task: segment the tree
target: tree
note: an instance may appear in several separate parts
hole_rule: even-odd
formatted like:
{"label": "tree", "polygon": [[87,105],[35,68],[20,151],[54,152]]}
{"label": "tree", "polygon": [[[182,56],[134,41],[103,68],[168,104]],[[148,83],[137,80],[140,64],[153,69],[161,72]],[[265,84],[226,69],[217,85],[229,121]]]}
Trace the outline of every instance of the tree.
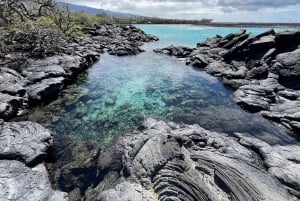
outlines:
{"label": "tree", "polygon": [[53,0],[0,0],[0,28],[1,46],[6,47],[1,49],[0,54],[6,54],[10,52],[20,52],[28,54],[35,57],[42,57],[56,53],[60,51],[63,44],[70,34],[73,32],[75,24],[68,9],[67,5],[60,6]]}
{"label": "tree", "polygon": [[1,0],[0,3],[0,18],[3,26],[4,25],[10,25],[16,17],[20,19],[21,21],[25,21],[26,18],[30,18],[31,17],[30,14],[27,9],[24,2],[20,0]]}
{"label": "tree", "polygon": [[52,19],[55,24],[63,33],[64,34],[68,36],[72,35],[73,32],[76,31],[76,23],[74,18],[73,18],[68,6],[66,4],[62,5],[57,5],[53,7],[47,7],[48,11],[48,17]]}
{"label": "tree", "polygon": [[24,22],[26,20],[37,20],[39,16],[40,17],[46,15],[48,10],[52,9],[58,5],[52,0],[0,0],[0,17],[1,21],[8,25],[14,22],[14,20],[20,20]]}
{"label": "tree", "polygon": [[68,8],[67,4],[62,5],[58,5],[54,0],[0,0],[0,20],[1,26],[10,26],[18,21],[24,22],[27,20],[32,21],[36,21],[42,17],[46,17],[50,18],[57,27],[59,29],[66,35],[71,35],[73,31],[74,25],[75,27],[75,22],[71,16],[71,13]]}

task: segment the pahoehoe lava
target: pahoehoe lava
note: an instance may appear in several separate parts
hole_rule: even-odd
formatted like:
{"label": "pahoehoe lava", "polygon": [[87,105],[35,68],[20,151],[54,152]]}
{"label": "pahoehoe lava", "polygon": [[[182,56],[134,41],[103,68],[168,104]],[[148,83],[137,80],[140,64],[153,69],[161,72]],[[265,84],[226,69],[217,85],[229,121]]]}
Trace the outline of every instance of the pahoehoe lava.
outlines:
{"label": "pahoehoe lava", "polygon": [[[236,133],[236,137],[229,137],[225,134],[208,131],[197,125],[181,125],[170,122],[157,121],[149,118],[144,124],[142,130],[124,134],[119,137],[101,154],[99,164],[99,171],[112,170],[106,173],[106,178],[93,190],[88,192],[85,198],[89,201],[131,200],[135,201],[140,200],[154,201],[155,200],[166,201],[170,200],[201,201],[233,200],[248,201],[273,200],[271,201],[297,200],[296,196],[299,192],[299,182],[287,179],[285,183],[280,183],[278,179],[281,176],[270,171],[271,167],[263,163],[272,164],[289,158],[288,153],[281,152],[281,157],[266,156],[271,149],[273,154],[282,147],[273,147],[262,141],[249,137],[245,134]],[[294,161],[289,165],[294,165],[294,171],[290,170],[285,173],[298,177],[297,169],[299,165]],[[113,171],[121,177],[116,181],[109,183]],[[283,171],[289,169],[281,166]]]}

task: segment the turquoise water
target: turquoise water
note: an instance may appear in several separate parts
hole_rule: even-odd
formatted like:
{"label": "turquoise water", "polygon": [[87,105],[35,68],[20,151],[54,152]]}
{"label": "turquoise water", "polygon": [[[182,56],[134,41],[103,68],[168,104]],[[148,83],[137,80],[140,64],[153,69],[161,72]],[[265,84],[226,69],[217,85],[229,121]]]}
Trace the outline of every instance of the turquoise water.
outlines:
{"label": "turquoise water", "polygon": [[[184,46],[195,47],[197,42],[200,42],[205,40],[208,38],[218,35],[224,36],[231,33],[237,32],[241,29],[246,29],[250,33],[256,35],[261,33],[270,29],[271,28],[244,27],[246,28],[230,27],[210,27],[206,26],[186,25],[136,25],[140,28],[149,34],[153,34],[159,36],[160,40],[159,42],[150,43],[145,46],[152,48],[166,47],[172,44]],[[282,31],[279,28],[274,31]]]}
{"label": "turquoise water", "polygon": [[[60,94],[58,99],[45,106],[38,108],[29,116],[30,120],[37,121],[53,131],[57,139],[66,136],[82,143],[86,141],[93,141],[102,147],[108,144],[113,137],[120,133],[138,128],[144,120],[149,117],[191,124],[197,123],[207,129],[232,134],[236,132],[245,132],[272,143],[288,143],[293,141],[287,134],[259,115],[249,114],[238,107],[232,98],[232,91],[224,87],[218,79],[186,65],[182,62],[171,57],[153,53],[152,48],[164,47],[173,44],[191,46],[217,34],[223,35],[240,30],[237,28],[222,28],[200,27],[185,25],[139,25],[146,32],[160,36],[160,42],[148,43],[144,47],[147,51],[137,56],[119,57],[103,55],[98,63],[94,65],[85,73],[80,76],[76,83],[68,87]],[[261,28],[248,28],[250,32],[256,34],[266,30]]]}

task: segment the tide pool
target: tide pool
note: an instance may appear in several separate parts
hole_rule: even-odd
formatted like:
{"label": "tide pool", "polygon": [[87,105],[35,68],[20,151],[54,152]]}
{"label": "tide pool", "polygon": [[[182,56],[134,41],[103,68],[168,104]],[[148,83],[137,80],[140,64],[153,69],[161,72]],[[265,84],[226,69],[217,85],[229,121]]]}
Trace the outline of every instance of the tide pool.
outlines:
{"label": "tide pool", "polygon": [[[193,68],[174,58],[152,52],[153,48],[161,48],[172,44],[194,47],[196,43],[218,34],[223,35],[237,31],[241,28],[219,28],[184,25],[138,25],[147,33],[157,35],[161,41],[145,44],[143,48],[148,51],[136,56],[118,57],[103,54],[99,62],[80,75],[76,82],[61,92],[58,99],[45,106],[35,109],[29,116],[29,120],[38,122],[53,131],[57,139],[65,137],[71,138],[81,143],[92,141],[103,147],[109,143],[113,137],[121,133],[138,128],[145,119],[150,117],[180,123],[192,124],[196,123],[207,129],[227,133],[231,135],[235,132],[248,133],[273,144],[293,143],[294,140],[267,120],[256,114],[251,114],[242,110],[232,99],[232,90],[227,88],[217,79],[203,72]],[[250,33],[257,34],[263,32],[269,28],[246,28]]]}

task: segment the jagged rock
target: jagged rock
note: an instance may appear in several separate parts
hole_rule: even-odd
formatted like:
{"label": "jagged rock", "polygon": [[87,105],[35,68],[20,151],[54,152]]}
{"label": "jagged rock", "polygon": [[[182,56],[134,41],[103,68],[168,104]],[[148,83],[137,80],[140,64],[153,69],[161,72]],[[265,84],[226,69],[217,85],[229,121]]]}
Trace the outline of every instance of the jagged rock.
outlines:
{"label": "jagged rock", "polygon": [[[205,69],[205,71],[211,74],[216,75],[220,75],[224,74],[227,70],[231,70],[229,66],[225,63],[220,61],[212,61],[214,62],[210,62]],[[229,74],[228,78],[230,76]]]}
{"label": "jagged rock", "polygon": [[[148,119],[143,126],[143,130],[122,135],[105,151],[100,155],[100,174],[108,174],[107,170],[117,172],[122,176],[118,182],[114,182],[110,184],[105,183],[106,189],[87,194],[85,199],[89,201],[106,200],[122,200],[126,199],[139,200],[215,200],[213,201],[222,200],[268,200],[272,201],[276,200],[280,201],[285,200],[298,200],[285,189],[283,185],[266,171],[262,165],[262,160],[259,155],[242,145],[234,139],[223,134],[208,131],[203,129],[197,125],[181,125]],[[297,191],[297,189],[291,186],[293,190]],[[290,168],[285,170],[290,173]],[[100,182],[99,186],[105,185]]]}
{"label": "jagged rock", "polygon": [[146,34],[141,30],[131,25],[127,26],[121,25],[106,24],[104,25],[95,25],[95,27],[91,29],[85,29],[83,30],[92,35],[93,35],[93,42],[97,42],[101,46],[106,47],[108,53],[112,55],[122,56],[131,55],[135,55],[144,51],[140,47],[144,41],[145,42],[156,41],[159,39],[155,36]]}
{"label": "jagged rock", "polygon": [[112,55],[120,56],[135,55],[141,52],[143,52],[143,50],[138,47],[140,46],[133,44],[135,45],[127,44],[125,46],[121,46],[113,48],[110,50],[108,50],[108,53]]}
{"label": "jagged rock", "polygon": [[266,36],[260,37],[260,38],[249,45],[249,48],[253,50],[262,50],[267,49],[267,50],[274,47],[275,45],[275,36],[271,35]]}
{"label": "jagged rock", "polygon": [[99,149],[96,143],[88,142],[78,144],[74,139],[67,138],[63,138],[55,147],[59,150],[55,155],[62,160],[53,164],[49,164],[48,167],[50,176],[55,183],[54,184],[55,187],[64,191],[69,192],[75,191],[79,190],[79,194],[77,198],[78,199],[83,196],[81,194],[98,179],[97,176],[97,161],[99,154]]}
{"label": "jagged rock", "polygon": [[276,48],[280,50],[279,51],[283,52],[286,51],[291,51],[297,48],[297,47],[300,42],[300,32],[298,31],[283,31],[285,32],[280,32],[276,34],[276,39],[275,37],[276,44]]}
{"label": "jagged rock", "polygon": [[0,92],[0,119],[1,119],[7,120],[15,116],[20,112],[23,110],[27,103],[27,97],[22,98],[24,97],[13,96],[6,94]]}
{"label": "jagged rock", "polygon": [[241,29],[239,32],[235,33],[229,34],[223,38],[222,39],[218,44],[218,47],[223,47],[231,41],[234,41],[242,35],[246,33],[246,30]]}
{"label": "jagged rock", "polygon": [[18,161],[10,160],[0,160],[0,200],[11,201],[30,201],[34,200],[41,201],[67,201],[68,197],[66,193],[61,192],[53,190],[51,186],[45,166],[42,163],[32,168],[28,167],[24,164]]}
{"label": "jagged rock", "polygon": [[287,90],[281,91],[280,91],[276,94],[279,96],[281,96],[290,100],[296,100],[299,96],[300,98],[300,96],[299,92],[291,90],[285,89]]}
{"label": "jagged rock", "polygon": [[23,161],[28,165],[34,165],[38,163],[44,159],[47,154],[48,149],[52,143],[52,137],[49,131],[44,128],[40,125],[36,123],[28,122],[16,122],[8,123],[4,122],[0,127],[0,159],[11,159],[9,160],[17,159]]}
{"label": "jagged rock", "polygon": [[224,48],[229,49],[238,44],[239,42],[243,41],[249,37],[249,34],[242,34],[239,36],[234,38],[226,43],[223,47]]}
{"label": "jagged rock", "polygon": [[11,69],[5,68],[0,68],[0,92],[9,94],[13,96],[15,95],[20,96],[24,96],[26,92],[25,88],[22,86],[22,82],[24,78],[18,73],[15,71]]}
{"label": "jagged rock", "polygon": [[31,66],[30,68],[26,68],[22,73],[27,79],[33,82],[37,82],[51,77],[61,77],[66,75],[66,73],[64,69],[61,66],[57,65],[48,65],[50,66],[45,66],[39,67]]}
{"label": "jagged rock", "polygon": [[253,138],[247,137],[241,134],[235,134],[240,139],[240,143],[245,146],[258,150],[259,154],[263,157],[264,164],[267,168],[269,173],[270,173],[275,177],[279,179],[291,193],[296,195],[300,197],[300,145],[291,145],[279,146],[281,145],[272,146],[260,140]]}
{"label": "jagged rock", "polygon": [[192,48],[184,47],[180,47],[182,46],[176,47],[171,45],[171,46],[161,49],[155,49],[152,51],[159,53],[167,54],[175,56],[179,58],[185,57],[189,55],[190,55],[193,50]]}
{"label": "jagged rock", "polygon": [[270,104],[275,102],[275,97],[273,93],[273,89],[270,89],[267,87],[262,86],[258,85],[244,85],[246,86],[241,86],[234,94],[235,101],[243,108],[251,112],[257,112],[263,110],[269,110],[270,108]]}
{"label": "jagged rock", "polygon": [[255,67],[251,68],[248,72],[247,70],[246,77],[248,79],[266,79],[268,76],[269,71],[269,67],[266,65],[261,65],[263,66]]}
{"label": "jagged rock", "polygon": [[222,38],[222,36],[215,36],[217,37],[209,38],[205,41],[200,43],[197,43],[197,47],[210,47],[214,46],[217,47],[217,45],[220,41]]}
{"label": "jagged rock", "polygon": [[123,201],[127,200],[134,201],[152,201],[157,200],[156,196],[151,192],[144,189],[141,185],[133,183],[128,182],[124,182],[117,185],[112,189],[110,189],[106,191],[99,195],[94,196],[91,198],[89,198],[89,201],[113,201],[111,200],[118,201]]}
{"label": "jagged rock", "polygon": [[289,81],[294,80],[300,80],[300,49],[298,49],[292,52],[283,53],[276,56],[276,62],[272,67],[272,72],[279,75],[279,79],[281,80],[285,80]]}
{"label": "jagged rock", "polygon": [[195,67],[202,68],[206,67],[208,64],[208,62],[206,60],[204,55],[198,54],[200,55],[197,55],[191,58],[193,59],[193,60],[190,65]]}
{"label": "jagged rock", "polygon": [[269,29],[271,30],[268,30],[260,34],[259,34],[254,38],[259,39],[262,37],[271,35],[275,35],[276,33],[274,29]]}
{"label": "jagged rock", "polygon": [[231,88],[236,90],[240,87],[244,85],[248,85],[252,83],[248,80],[242,79],[232,79],[222,78],[222,83],[223,81],[224,85],[231,87]]}
{"label": "jagged rock", "polygon": [[58,94],[59,91],[63,88],[65,79],[63,77],[59,77],[57,78],[53,78],[45,79],[41,81],[28,86],[27,89],[29,101],[29,104],[32,105],[42,101],[43,100],[52,96],[52,97]]}
{"label": "jagged rock", "polygon": [[228,53],[224,55],[224,58],[226,58],[230,56],[235,56],[233,55],[238,54],[247,48],[249,44],[253,42],[254,41],[254,37],[253,35],[249,35],[248,37],[239,43],[238,43],[233,47],[230,49]]}
{"label": "jagged rock", "polygon": [[[288,96],[288,98],[296,99],[294,100],[281,99],[281,104],[277,105],[271,105],[271,107],[270,111],[265,111],[261,112],[263,116],[268,117],[266,118],[272,119],[278,122],[280,122],[285,126],[296,133],[299,133],[300,129],[300,124],[298,123],[300,120],[300,100],[295,98],[297,97],[295,96],[299,97],[300,95],[295,93],[291,94],[286,94],[285,92],[284,96]],[[282,95],[282,93],[279,94]]]}
{"label": "jagged rock", "polygon": [[262,56],[262,61],[267,62],[265,63],[269,63],[276,55],[277,51],[275,48],[271,48],[268,52],[267,51],[263,57]]}

